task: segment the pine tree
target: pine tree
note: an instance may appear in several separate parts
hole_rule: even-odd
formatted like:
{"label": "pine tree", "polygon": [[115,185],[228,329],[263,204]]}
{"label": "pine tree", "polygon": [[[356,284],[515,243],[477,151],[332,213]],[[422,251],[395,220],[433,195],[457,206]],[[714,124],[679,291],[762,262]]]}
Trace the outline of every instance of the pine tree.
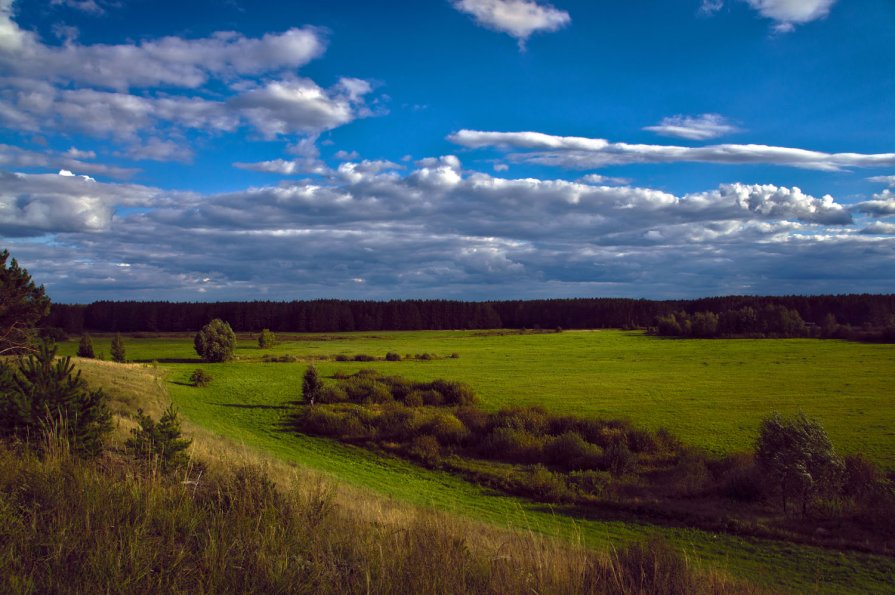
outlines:
{"label": "pine tree", "polygon": [[123,340],[120,333],[116,333],[111,344],[111,354],[114,361],[119,363],[123,363],[126,361],[125,348]]}
{"label": "pine tree", "polygon": [[93,344],[90,335],[85,333],[81,337],[78,348],[77,355],[84,358],[95,358],[95,354]]}
{"label": "pine tree", "polygon": [[63,432],[74,452],[85,457],[96,456],[101,452],[105,435],[113,428],[111,414],[101,389],[91,391],[68,357],[55,359],[57,348],[52,342],[44,341],[38,345],[37,353],[20,361],[17,369],[3,363],[0,373],[0,435],[28,440],[40,436],[42,432],[52,428]]}
{"label": "pine tree", "polygon": [[170,405],[163,413],[161,419],[157,423],[150,417],[144,414],[142,409],[138,409],[138,422],[141,428],[132,430],[132,436],[126,443],[127,449],[138,458],[147,461],[153,461],[157,460],[163,471],[168,472],[187,465],[188,459],[185,451],[191,444],[191,439],[181,439],[181,426],[174,406]]}

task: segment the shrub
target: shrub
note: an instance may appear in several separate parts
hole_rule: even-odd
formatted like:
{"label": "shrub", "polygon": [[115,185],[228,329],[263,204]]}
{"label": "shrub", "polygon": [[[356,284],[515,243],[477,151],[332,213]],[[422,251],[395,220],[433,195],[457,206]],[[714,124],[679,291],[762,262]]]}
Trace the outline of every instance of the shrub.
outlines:
{"label": "shrub", "polygon": [[761,471],[756,465],[751,454],[741,453],[727,456],[721,463],[721,472],[719,489],[722,496],[741,502],[758,502],[765,498],[764,481]]}
{"label": "shrub", "polygon": [[324,386],[316,392],[316,402],[327,404],[339,403],[349,401],[348,395],[342,387],[338,386]]}
{"label": "shrub", "polygon": [[357,362],[369,362],[376,361],[376,357],[366,354],[356,354],[353,359]]}
{"label": "shrub", "polygon": [[392,362],[397,361],[401,361],[402,358],[401,358],[400,354],[393,352],[388,352],[385,357],[386,361],[390,361]]}
{"label": "shrub", "polygon": [[413,390],[405,396],[403,401],[407,406],[412,407],[419,407],[423,405],[425,401],[420,390]]}
{"label": "shrub", "polygon": [[609,473],[601,471],[587,469],[587,470],[572,471],[568,476],[569,485],[583,495],[599,498],[603,495],[611,480]]}
{"label": "shrub", "polygon": [[276,343],[276,335],[268,329],[266,328],[261,331],[258,340],[258,344],[260,349],[265,349],[273,347]]}
{"label": "shrub", "polygon": [[220,319],[214,319],[199,330],[194,339],[195,350],[202,359],[208,362],[223,362],[232,359],[236,345],[236,335],[228,323]]}
{"label": "shrub", "polygon": [[587,442],[577,432],[566,432],[561,435],[551,439],[547,442],[544,451],[545,460],[552,465],[567,469],[580,469],[593,468],[599,466],[602,452],[600,448]]}
{"label": "shrub", "polygon": [[442,394],[435,390],[430,389],[428,390],[420,390],[416,391],[419,395],[425,405],[436,407],[444,405],[444,398]]}
{"label": "shrub", "polygon": [[123,339],[120,333],[116,333],[111,343],[111,355],[114,362],[123,363],[126,361],[126,353]]}
{"label": "shrub", "polygon": [[138,422],[141,428],[131,430],[132,436],[126,443],[127,450],[138,459],[151,462],[157,462],[164,472],[169,472],[185,466],[189,462],[185,450],[191,445],[191,440],[181,438],[181,429],[176,410],[171,405],[165,410],[157,424],[151,417],[144,415],[142,409],[138,409]]}
{"label": "shrub", "polygon": [[549,426],[549,414],[542,407],[512,407],[514,408],[503,409],[497,412],[493,419],[493,426],[522,430],[539,436],[545,434]]}
{"label": "shrub", "polygon": [[862,499],[876,491],[883,481],[883,475],[874,464],[861,454],[851,454],[844,457],[844,491],[845,495]]}
{"label": "shrub", "polygon": [[552,472],[542,465],[536,464],[522,479],[522,485],[527,493],[534,498],[539,500],[551,502],[560,502],[567,499],[570,495],[567,485],[562,475]]}
{"label": "shrub", "polygon": [[606,469],[615,476],[621,476],[631,472],[636,468],[637,459],[637,455],[632,452],[624,441],[616,441],[609,445],[604,452],[604,465]]}
{"label": "shrub", "polygon": [[492,458],[515,463],[532,464],[542,460],[545,441],[544,436],[537,436],[524,430],[505,427],[498,427],[493,429],[483,442],[482,447],[486,454]]}
{"label": "shrub", "polygon": [[346,362],[351,361],[351,358],[347,355],[343,354],[339,354],[334,357],[335,361],[340,362]]}
{"label": "shrub", "polygon": [[191,375],[189,379],[191,384],[196,387],[205,387],[209,385],[212,380],[212,376],[205,371],[201,369],[196,369]]}
{"label": "shrub", "polygon": [[470,406],[465,406],[457,409],[454,414],[464,425],[473,437],[480,437],[485,435],[490,422],[489,415],[476,407]]}
{"label": "shrub", "polygon": [[269,354],[262,355],[262,361],[266,363],[293,363],[298,361],[298,358],[296,356],[289,354],[285,354],[278,356],[273,355]]}
{"label": "shrub", "polygon": [[85,334],[81,336],[79,343],[77,354],[79,357],[88,358],[95,358],[95,353],[93,344],[90,335],[85,333]]}
{"label": "shrub", "polygon": [[437,413],[422,426],[421,431],[427,434],[434,436],[440,444],[448,446],[459,445],[467,439],[469,434],[467,429],[463,423],[453,415],[446,413]]}
{"label": "shrub", "polygon": [[439,442],[434,436],[423,434],[415,437],[412,442],[410,449],[410,454],[427,465],[435,465],[440,461],[441,455],[441,448]]}
{"label": "shrub", "polygon": [[670,482],[674,490],[680,495],[691,496],[702,492],[710,482],[711,477],[705,462],[704,456],[692,449],[685,449],[680,455],[676,464],[671,473]]}
{"label": "shrub", "polygon": [[442,394],[444,403],[450,405],[471,405],[477,402],[477,398],[471,388],[464,383],[455,381],[437,380],[429,384],[430,388]]}
{"label": "shrub", "polygon": [[68,340],[68,335],[63,328],[55,327],[43,327],[38,330],[38,336],[43,339],[55,341],[56,342],[60,342]]}

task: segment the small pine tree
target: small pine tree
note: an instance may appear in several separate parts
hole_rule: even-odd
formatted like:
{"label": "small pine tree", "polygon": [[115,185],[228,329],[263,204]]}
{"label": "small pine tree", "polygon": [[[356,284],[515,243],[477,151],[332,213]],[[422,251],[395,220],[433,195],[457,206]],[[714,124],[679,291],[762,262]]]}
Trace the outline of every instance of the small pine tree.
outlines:
{"label": "small pine tree", "polygon": [[212,376],[202,369],[197,369],[190,375],[190,381],[194,386],[199,387],[204,387],[209,385],[212,380]]}
{"label": "small pine tree", "polygon": [[276,335],[268,329],[264,328],[261,333],[258,340],[259,348],[264,349],[268,348],[273,347],[276,342]]}
{"label": "small pine tree", "polygon": [[164,412],[158,422],[143,413],[142,409],[138,409],[138,422],[141,428],[131,430],[132,436],[126,443],[126,449],[138,459],[150,462],[157,461],[164,472],[169,472],[185,466],[189,462],[185,451],[190,445],[192,441],[181,437],[181,426],[174,406],[170,405]]}
{"label": "small pine tree", "polygon": [[101,452],[105,435],[112,429],[112,417],[102,390],[91,391],[68,357],[55,359],[57,349],[54,343],[44,340],[38,346],[37,353],[21,361],[16,369],[4,363],[0,372],[0,435],[27,440],[38,436],[49,428],[57,428],[63,431],[73,452],[85,457],[93,457]]}
{"label": "small pine tree", "polygon": [[111,344],[111,353],[113,361],[120,363],[124,363],[126,360],[124,343],[120,333],[116,333]]}
{"label": "small pine tree", "polygon": [[323,387],[322,381],[320,380],[318,372],[315,366],[311,365],[307,369],[303,377],[302,394],[305,402],[309,404],[313,405]]}
{"label": "small pine tree", "polygon": [[82,335],[79,343],[77,355],[84,358],[95,358],[95,354],[93,345],[92,340],[89,334],[85,333],[86,334]]}

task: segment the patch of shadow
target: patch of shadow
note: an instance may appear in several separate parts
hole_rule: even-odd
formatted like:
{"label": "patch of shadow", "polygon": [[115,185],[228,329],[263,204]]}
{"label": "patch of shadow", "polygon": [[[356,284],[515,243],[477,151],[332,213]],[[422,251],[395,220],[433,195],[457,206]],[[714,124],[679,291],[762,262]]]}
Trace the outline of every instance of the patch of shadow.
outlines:
{"label": "patch of shadow", "polygon": [[293,408],[288,405],[257,405],[234,403],[210,403],[213,405],[225,407],[245,409],[257,409],[280,410],[288,410]]}
{"label": "patch of shadow", "polygon": [[197,363],[200,364],[208,363],[201,359],[197,358],[165,358],[157,359],[142,359],[130,360],[134,363],[152,363],[181,364]]}

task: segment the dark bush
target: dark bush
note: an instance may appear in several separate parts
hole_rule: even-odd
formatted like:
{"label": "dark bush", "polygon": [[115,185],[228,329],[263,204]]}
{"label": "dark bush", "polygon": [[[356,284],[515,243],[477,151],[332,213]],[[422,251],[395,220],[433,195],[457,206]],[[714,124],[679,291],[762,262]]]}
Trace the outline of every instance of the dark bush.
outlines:
{"label": "dark bush", "polygon": [[445,404],[443,394],[435,390],[429,389],[427,390],[420,390],[416,391],[419,395],[425,405],[436,407],[441,406]]}
{"label": "dark bush", "polygon": [[83,334],[80,339],[77,354],[79,357],[88,358],[95,358],[94,346],[93,345],[92,340],[89,334]]}
{"label": "dark bush", "polygon": [[464,383],[456,381],[437,380],[430,383],[430,388],[442,394],[445,405],[454,405],[459,406],[476,404],[477,400],[472,388]]}
{"label": "dark bush", "polygon": [[401,358],[400,354],[393,352],[388,352],[385,357],[386,361],[401,361],[402,358]]}
{"label": "dark bush", "polygon": [[469,432],[464,424],[452,414],[439,412],[425,422],[421,429],[422,432],[429,434],[435,437],[440,444],[447,446],[455,446],[460,444],[468,438]]}
{"label": "dark bush", "polygon": [[57,342],[62,342],[67,340],[68,336],[64,329],[57,327],[43,327],[38,330],[38,336],[43,339],[50,340]]}
{"label": "dark bush", "polygon": [[410,449],[411,455],[429,466],[437,464],[440,460],[441,456],[441,448],[437,439],[430,435],[423,434],[415,437],[412,442]]}
{"label": "dark bush", "polygon": [[366,354],[358,354],[353,357],[353,361],[360,362],[369,362],[376,361],[376,357]]}
{"label": "dark bush", "polygon": [[348,395],[342,387],[338,386],[323,386],[316,394],[316,402],[327,404],[340,403],[348,401]]}
{"label": "dark bush", "polygon": [[522,476],[520,480],[526,493],[532,497],[538,500],[550,502],[561,502],[567,500],[571,495],[565,480],[563,476],[553,472],[542,465],[538,464],[533,467],[528,473]]}
{"label": "dark bush", "polygon": [[189,380],[192,385],[196,387],[205,387],[209,385],[213,379],[211,375],[202,369],[197,369],[192,372]]}
{"label": "dark bush", "polygon": [[611,481],[611,475],[604,471],[588,470],[571,471],[568,475],[568,484],[582,495],[596,497],[602,497]]}
{"label": "dark bush", "polygon": [[421,391],[413,390],[405,396],[403,401],[407,406],[412,407],[419,407],[424,405],[424,400]]}
{"label": "dark bush", "polygon": [[537,436],[524,430],[505,427],[498,427],[493,429],[486,439],[482,442],[482,450],[491,458],[513,463],[532,464],[543,460],[543,451],[546,439],[542,436]]}
{"label": "dark bush", "polygon": [[490,422],[490,418],[488,414],[477,407],[468,406],[458,408],[455,412],[455,416],[466,426],[472,437],[481,437],[485,436]]}
{"label": "dark bush", "polygon": [[341,354],[339,354],[334,357],[334,361],[341,362],[346,362],[351,361],[351,358],[347,355]]}
{"label": "dark bush", "polygon": [[719,482],[719,490],[721,495],[727,498],[742,502],[757,502],[763,500],[767,495],[761,470],[756,466],[753,455],[749,453],[738,453],[727,456],[714,466],[717,467],[716,474],[720,475]]}
{"label": "dark bush", "polygon": [[377,438],[393,440],[405,442],[418,434],[419,424],[416,416],[413,410],[396,403],[388,404],[376,421]]}
{"label": "dark bush", "polygon": [[656,537],[641,543],[631,544],[620,549],[615,556],[614,564],[617,570],[613,573],[619,583],[619,592],[626,593],[675,594],[698,592],[699,582],[690,570],[685,558],[661,538]]}
{"label": "dark bush", "polygon": [[545,459],[548,464],[565,469],[591,469],[600,466],[602,452],[600,448],[587,442],[577,432],[567,432],[547,441],[544,450]]}
{"label": "dark bush", "polygon": [[845,470],[844,483],[844,491],[845,495],[862,499],[876,491],[884,479],[882,474],[876,466],[861,454],[851,454],[844,457]]}
{"label": "dark bush", "polygon": [[549,414],[542,407],[515,407],[501,410],[493,417],[493,427],[498,428],[507,428],[521,430],[536,435],[541,436],[545,434],[549,426]]}
{"label": "dark bush", "polygon": [[636,467],[637,459],[637,455],[632,452],[624,441],[616,441],[611,444],[605,449],[604,456],[604,467],[611,473],[616,476],[621,476],[633,471]]}

